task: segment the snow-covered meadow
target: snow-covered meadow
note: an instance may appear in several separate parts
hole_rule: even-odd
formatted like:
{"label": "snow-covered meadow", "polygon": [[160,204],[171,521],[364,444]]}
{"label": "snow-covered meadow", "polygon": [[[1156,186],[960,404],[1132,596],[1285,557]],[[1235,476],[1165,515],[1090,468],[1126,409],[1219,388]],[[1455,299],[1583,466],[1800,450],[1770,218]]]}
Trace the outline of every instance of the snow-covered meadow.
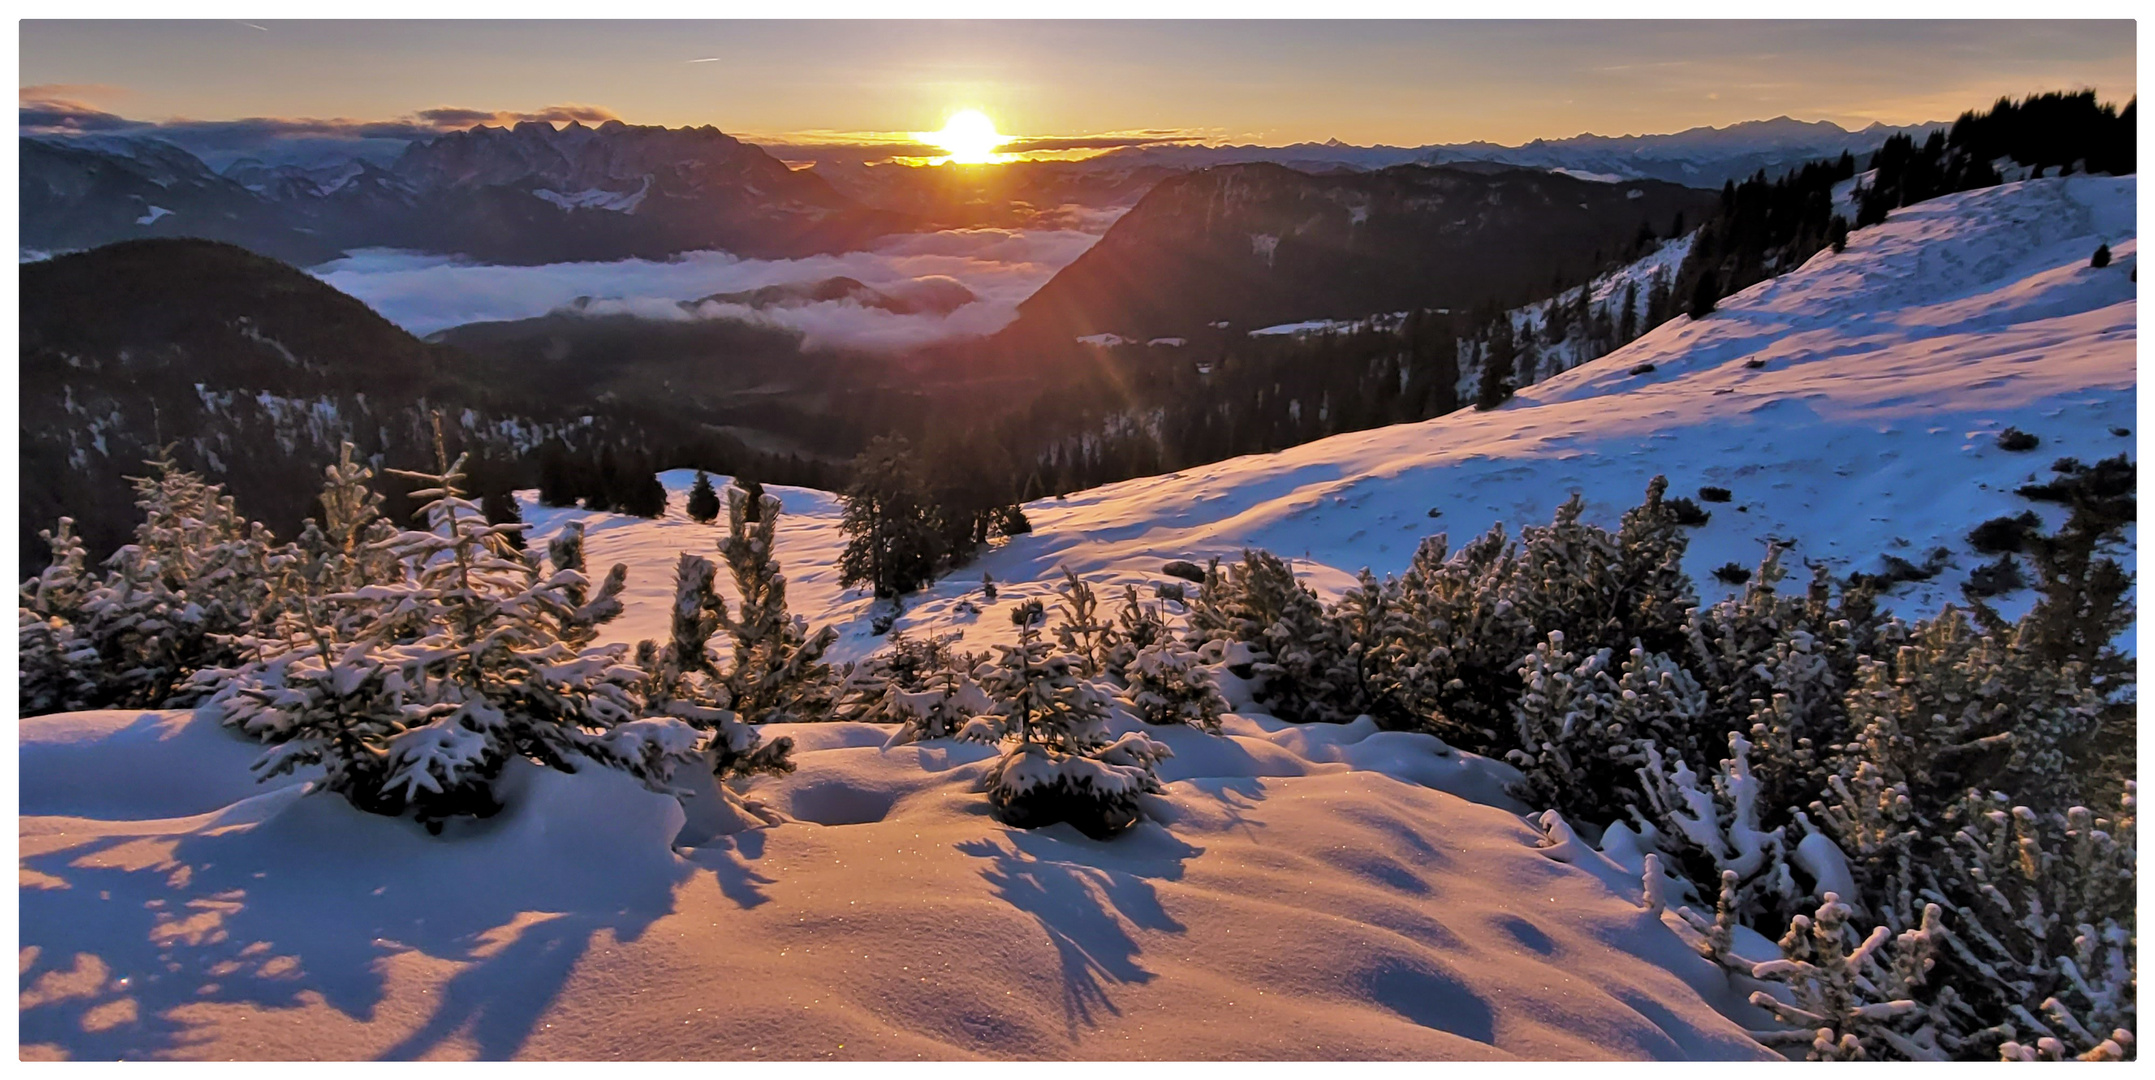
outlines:
{"label": "snow-covered meadow", "polygon": [[[1767,1021],[1723,971],[1691,950],[1682,921],[1645,903],[1640,859],[1618,842],[1597,853],[1504,794],[1510,767],[1372,724],[1292,725],[1248,711],[1228,718],[1222,734],[1155,728],[1172,749],[1145,824],[1104,843],[1059,825],[1028,833],[999,825],[974,787],[994,751],[945,741],[888,746],[890,728],[861,724],[790,725],[799,771],[746,785],[783,823],[722,834],[693,826],[680,803],[596,768],[572,776],[512,765],[502,815],[452,823],[441,836],[301,791],[304,775],[257,788],[245,770],[256,749],[186,713],[81,713],[26,719],[21,730],[21,1039],[28,1057],[1051,1058],[1763,1058],[1744,1031]],[[1351,435],[1028,505],[1034,529],[909,600],[900,630],[959,635],[975,650],[1015,637],[1009,605],[1051,594],[1067,568],[1109,596],[1167,581],[1161,564],[1269,547],[1329,594],[1361,567],[1396,573],[1425,534],[1540,523],[1575,490],[1607,525],[1661,473],[1679,496],[1711,483],[1733,492],[1692,535],[1687,567],[1709,600],[1722,562],[1755,563],[1771,538],[1842,573],[1947,546],[1949,569],[1888,598],[1911,616],[1934,612],[1978,563],[1963,537],[1980,520],[2031,508],[2011,492],[2065,455],[2092,461],[2130,449],[2135,420],[2134,180],[2073,176],[1968,192],[1905,209],[1799,270],[1726,299],[1706,321],[1675,320],[1617,352],[1524,390],[1503,408]],[[680,516],[689,474],[667,473],[674,511],[660,521],[526,507],[538,538],[584,519],[591,565],[629,564],[626,615],[605,627],[608,641],[664,636],[678,552],[710,554],[720,531]],[[868,599],[837,587],[838,501],[826,493],[773,487],[787,507],[777,543],[796,613],[840,629],[839,660],[873,652]],[[2010,425],[2043,439],[2036,452],[2007,453],[1994,441]],[[2097,242],[2117,255],[2107,270],[2087,266]]]}

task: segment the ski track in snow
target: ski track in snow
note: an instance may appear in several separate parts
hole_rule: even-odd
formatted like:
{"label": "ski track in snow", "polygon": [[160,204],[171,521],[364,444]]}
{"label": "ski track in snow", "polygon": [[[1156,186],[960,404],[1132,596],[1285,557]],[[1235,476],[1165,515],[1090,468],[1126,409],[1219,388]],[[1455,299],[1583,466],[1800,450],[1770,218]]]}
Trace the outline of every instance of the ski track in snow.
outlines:
{"label": "ski track in snow", "polygon": [[[258,788],[245,772],[256,748],[178,713],[77,713],[22,722],[20,1034],[25,1058],[1753,1058],[1769,1056],[1741,1032],[1765,1018],[1641,902],[1637,856],[1550,842],[1501,791],[1510,769],[1419,735],[1230,715],[1224,737],[1171,729],[1156,822],[1102,844],[1059,826],[1027,833],[998,825],[973,787],[992,751],[946,741],[884,749],[888,727],[796,724],[798,772],[749,787],[790,821],[681,847],[683,807],[618,775],[511,767],[507,812],[430,837],[414,823],[366,816],[289,778]],[[1723,593],[1708,572],[1727,560],[1753,565],[1772,536],[1842,572],[1948,545],[1956,565],[1890,600],[1911,617],[1935,611],[1978,561],[1961,538],[1977,521],[2030,506],[2010,493],[2064,454],[2091,461],[2131,448],[2108,428],[2134,426],[2133,180],[2077,177],[2006,185],[1910,207],[1793,273],[1731,297],[1706,321],[1676,320],[1613,354],[1524,390],[1505,408],[1354,434],[1028,505],[1034,529],[910,600],[901,629],[961,635],[975,649],[1014,637],[1007,605],[1051,592],[1063,566],[1091,580],[1112,608],[1122,583],[1159,583],[1161,562],[1271,547],[1328,593],[1360,566],[1396,573],[1424,534],[1447,529],[1456,546],[1493,523],[1540,524],[1575,489],[1607,525],[1661,472],[1680,496],[1712,483],[1735,492],[1693,536],[1687,564],[1708,601]],[[663,635],[678,551],[714,556],[718,529],[679,517],[691,473],[666,473],[674,516],[655,521],[527,506],[535,539],[583,517],[593,570],[629,563],[628,613],[606,629],[614,642]],[[778,541],[795,611],[840,629],[839,660],[873,652],[868,600],[836,583],[838,501],[828,493],[773,487],[786,506]],[[2007,454],[1992,441],[2009,424],[2043,437],[2034,454]],[[984,569],[1001,584],[998,602],[962,616]],[[2117,256],[2108,271],[2086,267],[2097,241]]]}

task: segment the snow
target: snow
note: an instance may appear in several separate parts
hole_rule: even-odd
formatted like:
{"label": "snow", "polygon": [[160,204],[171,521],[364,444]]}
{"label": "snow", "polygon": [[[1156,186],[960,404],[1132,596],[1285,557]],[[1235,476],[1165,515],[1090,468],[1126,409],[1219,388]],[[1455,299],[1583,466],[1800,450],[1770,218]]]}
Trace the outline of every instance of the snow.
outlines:
{"label": "snow", "polygon": [[[1395,328],[1405,320],[1409,313],[1401,311],[1358,319],[1316,319],[1269,326],[1249,331],[1249,337],[1288,336],[1304,336],[1328,334],[1349,334],[1371,329],[1382,330]],[[1448,309],[1433,309],[1441,312]]]}
{"label": "snow", "polygon": [[534,189],[531,194],[564,210],[592,209],[632,214],[648,194],[651,186],[651,177],[646,175],[637,189],[631,192],[617,192],[600,189],[590,189],[565,193],[544,189]]}
{"label": "snow", "polygon": [[146,213],[134,222],[139,225],[149,225],[154,223],[162,217],[172,214],[171,210],[158,206],[152,205],[147,207]]}
{"label": "snow", "polygon": [[[942,740],[888,747],[891,726],[825,723],[768,729],[796,739],[799,771],[744,788],[786,821],[755,828],[594,769],[572,777],[518,765],[506,779],[510,809],[430,838],[416,823],[366,816],[289,780],[258,790],[245,774],[256,749],[184,713],[77,713],[22,725],[20,1024],[24,1057],[1039,1058],[1764,1058],[1742,1029],[1765,1021],[1642,892],[1644,857],[1629,831],[1611,828],[1597,852],[1562,822],[1504,794],[1510,767],[1370,723],[1293,726],[1253,711],[1231,685],[1222,731],[1148,729],[1171,748],[1148,822],[1105,844],[1060,826],[1024,833],[997,824],[974,789],[994,751]],[[1952,550],[1949,570],[1886,598],[1909,616],[1934,612],[1980,560],[1961,538],[1978,521],[2031,508],[2011,492],[2066,454],[2088,462],[2129,449],[2135,406],[2134,180],[2079,176],[2026,181],[1907,207],[1794,272],[1727,298],[1708,320],[1676,319],[1617,352],[1524,389],[1505,407],[1353,434],[1028,504],[1033,529],[907,600],[900,630],[959,635],[972,650],[1015,637],[1005,605],[1045,599],[1067,566],[1109,598],[1167,581],[1161,564],[1268,547],[1329,594],[1361,566],[1396,573],[1425,533],[1448,530],[1455,546],[1494,523],[1541,523],[1575,489],[1606,525],[1664,473],[1678,495],[1710,483],[1735,492],[1693,536],[1686,564],[1706,601],[1728,592],[1709,575],[1722,562],[1756,563],[1770,537],[1845,574],[1894,551]],[[592,567],[628,563],[627,611],[604,640],[664,636],[678,552],[713,553],[720,530],[681,515],[692,472],[672,471],[670,516],[654,521],[526,504],[535,540],[582,519]],[[786,508],[776,539],[795,612],[841,631],[833,659],[856,659],[888,643],[869,632],[870,599],[837,585],[839,501],[823,491],[771,486]],[[2044,439],[2032,455],[1995,447],[2006,425]],[[2111,268],[2087,267],[2096,242],[2112,247]]]}
{"label": "snow", "polygon": [[[973,565],[910,597],[899,630],[961,634],[969,649],[1013,640],[1004,604],[1057,599],[1051,586],[1067,566],[1111,598],[1133,583],[1149,597],[1168,559],[1237,558],[1245,545],[1276,551],[1321,592],[1335,595],[1365,565],[1380,574],[1401,572],[1422,536],[1444,530],[1456,546],[1493,525],[1543,524],[1572,491],[1584,492],[1588,518],[1612,526],[1658,473],[1669,476],[1672,497],[1725,486],[1733,501],[1703,504],[1712,520],[1691,532],[1686,566],[1707,603],[1734,590],[1710,575],[1728,561],[1755,567],[1769,539],[1796,542],[1786,561],[1800,578],[1805,559],[1845,573],[1877,570],[1885,553],[1919,562],[1935,546],[1951,550],[1949,567],[1932,581],[1904,583],[1883,599],[1888,608],[1920,617],[1959,597],[1960,583],[1983,561],[1964,540],[1976,523],[2032,509],[2054,528],[2063,511],[2012,494],[2065,455],[2090,462],[2131,450],[2135,419],[2134,180],[2074,175],[1968,192],[1895,211],[1885,224],[1853,232],[1846,253],[1822,252],[1802,268],[1729,297],[1703,322],[1680,317],[1613,353],[1524,389],[1503,408],[1360,432],[1028,504],[1033,533],[997,545]],[[677,516],[654,521],[539,509],[527,516],[540,534],[564,512],[588,517],[593,565],[629,562],[630,614],[610,626],[618,641],[662,636],[671,569],[678,550],[708,551],[716,535]],[[873,651],[867,597],[836,587],[838,501],[826,493],[774,488],[786,504],[781,553],[797,610],[840,628],[839,660]],[[2044,443],[2030,454],[1999,450],[1994,437],[2009,425],[2037,434]],[[983,570],[999,582],[999,600],[969,614]],[[692,472],[665,473],[677,515]],[[2113,248],[2112,267],[2093,271],[2087,258],[2099,241]],[[2009,618],[2024,610],[2033,594],[2020,591],[1997,601]],[[1598,297],[1622,287],[1597,281]]]}
{"label": "snow", "polygon": [[[1766,1054],[1711,1006],[1742,1013],[1724,979],[1640,903],[1637,883],[1552,858],[1543,832],[1509,808],[1477,804],[1444,789],[1485,790],[1505,768],[1367,724],[1308,728],[1231,715],[1224,737],[1174,729],[1157,823],[1101,844],[1059,825],[1027,834],[995,824],[973,787],[993,751],[945,741],[883,749],[887,727],[831,723],[771,729],[798,740],[799,772],[751,788],[788,821],[680,847],[683,807],[616,774],[511,766],[508,809],[491,820],[452,822],[440,838],[289,784],[192,815],[119,820],[65,816],[43,802],[26,802],[22,822],[22,1038],[26,1057],[343,1058],[949,1058],[953,1057],[1760,1058]],[[169,714],[201,761],[247,746]],[[73,723],[71,748],[87,759],[114,736],[95,723]]]}
{"label": "snow", "polygon": [[1088,345],[1100,347],[1115,347],[1131,343],[1130,339],[1125,338],[1120,335],[1112,333],[1099,333],[1095,334],[1080,336],[1075,339],[1078,343]]}
{"label": "snow", "polygon": [[[1654,278],[1658,274],[1667,288],[1671,286],[1696,237],[1695,232],[1661,243],[1653,252],[1593,279],[1585,288],[1591,288],[1590,300],[1595,307],[1608,309],[1612,320],[1619,321],[1626,290],[1635,286],[1639,318],[1644,319]],[[1576,328],[1564,341],[1551,345],[1536,342],[1535,382],[1584,363],[1587,335]],[[1546,324],[1552,304],[1575,306],[1581,287],[1572,287],[1557,296],[1507,311],[1520,341]],[[1471,348],[1462,347],[1461,376],[1456,389],[1462,400],[1469,400],[1477,393],[1481,374],[1481,362],[1473,356]]]}

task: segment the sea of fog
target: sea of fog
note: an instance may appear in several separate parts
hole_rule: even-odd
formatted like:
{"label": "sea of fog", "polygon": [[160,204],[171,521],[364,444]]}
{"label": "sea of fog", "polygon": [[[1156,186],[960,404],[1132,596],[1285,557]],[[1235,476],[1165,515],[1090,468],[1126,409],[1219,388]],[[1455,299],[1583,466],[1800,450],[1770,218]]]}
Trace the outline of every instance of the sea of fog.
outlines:
{"label": "sea of fog", "polygon": [[[671,259],[514,266],[471,263],[458,258],[370,248],[311,269],[328,284],[369,304],[385,317],[419,336],[466,323],[534,318],[588,296],[581,310],[593,314],[626,313],[656,319],[740,318],[802,331],[808,347],[835,346],[881,351],[898,351],[953,338],[992,334],[1015,319],[1017,305],[1096,242],[1100,233],[1091,230],[969,228],[888,237],[869,250],[782,260],[743,259],[721,252],[692,252]],[[845,276],[886,292],[937,278],[957,281],[978,298],[946,314],[898,314],[845,301],[760,310],[711,303],[691,312],[678,304],[712,294]]]}

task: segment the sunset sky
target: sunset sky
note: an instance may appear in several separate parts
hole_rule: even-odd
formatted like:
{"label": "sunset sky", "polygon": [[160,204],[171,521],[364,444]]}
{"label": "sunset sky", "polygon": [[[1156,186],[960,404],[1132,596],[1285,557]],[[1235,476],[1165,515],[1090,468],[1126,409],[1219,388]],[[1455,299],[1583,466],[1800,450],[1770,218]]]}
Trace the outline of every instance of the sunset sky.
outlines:
{"label": "sunset sky", "polygon": [[1328,139],[1397,145],[1671,131],[1783,115],[1855,126],[1945,119],[2002,95],[2087,86],[2120,103],[2136,93],[2131,22],[1628,23],[752,22],[653,23],[429,22],[22,22],[20,82],[24,105],[149,121],[266,118],[401,123],[436,129],[534,116],[705,125],[768,142],[872,141],[939,127],[953,110],[979,108],[1006,134],[1086,144],[1132,138],[1182,137],[1271,144]]}

